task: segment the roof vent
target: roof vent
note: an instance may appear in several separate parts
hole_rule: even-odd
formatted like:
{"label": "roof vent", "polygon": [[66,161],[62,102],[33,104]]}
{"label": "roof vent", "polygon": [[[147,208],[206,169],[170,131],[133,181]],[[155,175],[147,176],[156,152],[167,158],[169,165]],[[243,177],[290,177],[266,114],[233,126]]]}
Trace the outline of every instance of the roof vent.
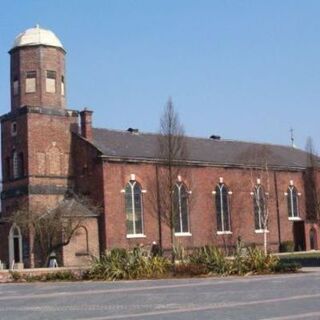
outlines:
{"label": "roof vent", "polygon": [[216,135],[212,135],[211,134],[210,139],[215,140],[221,140],[221,136]]}
{"label": "roof vent", "polygon": [[127,131],[133,134],[138,134],[139,133],[139,129],[135,128],[128,128]]}

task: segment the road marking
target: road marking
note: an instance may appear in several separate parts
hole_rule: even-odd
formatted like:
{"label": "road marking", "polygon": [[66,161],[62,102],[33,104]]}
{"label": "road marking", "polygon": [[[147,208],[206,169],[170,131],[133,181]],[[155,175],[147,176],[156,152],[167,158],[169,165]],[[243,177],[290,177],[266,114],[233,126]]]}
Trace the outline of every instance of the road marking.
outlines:
{"label": "road marking", "polygon": [[[290,297],[261,300],[252,301],[246,302],[238,302],[224,303],[212,304],[201,306],[197,306],[180,308],[169,310],[157,311],[153,311],[140,313],[120,315],[105,316],[101,317],[82,318],[88,320],[100,320],[121,319],[125,319],[138,318],[148,316],[155,316],[172,314],[193,312],[214,310],[228,308],[228,309],[246,306],[275,303],[306,299],[320,298],[320,294],[315,294],[313,295],[302,295]],[[81,318],[77,319],[81,320]]]}
{"label": "road marking", "polygon": [[[186,283],[179,284],[157,285],[150,286],[146,287],[120,288],[107,289],[87,290],[77,291],[63,292],[43,293],[35,294],[33,293],[21,295],[8,295],[0,297],[0,301],[8,300],[39,299],[56,297],[77,296],[99,294],[105,294],[109,293],[112,294],[133,292],[154,291],[152,290],[170,289],[192,287],[210,286],[223,285],[233,285],[236,283],[243,283],[263,281],[272,281],[276,280],[285,279],[305,277],[310,277],[313,275],[299,274],[295,274],[291,275],[285,275],[257,277],[237,278],[231,278],[220,280],[213,279],[199,282],[194,281]],[[75,291],[80,289],[76,286],[74,286]],[[106,282],[106,286],[111,283]],[[121,285],[121,281],[117,284]],[[134,282],[138,284],[140,282]]]}
{"label": "road marking", "polygon": [[315,312],[313,313],[307,313],[296,315],[285,316],[279,317],[265,318],[260,320],[283,320],[298,319],[314,318],[316,315],[318,320],[320,317],[317,316],[320,316],[320,312]]}

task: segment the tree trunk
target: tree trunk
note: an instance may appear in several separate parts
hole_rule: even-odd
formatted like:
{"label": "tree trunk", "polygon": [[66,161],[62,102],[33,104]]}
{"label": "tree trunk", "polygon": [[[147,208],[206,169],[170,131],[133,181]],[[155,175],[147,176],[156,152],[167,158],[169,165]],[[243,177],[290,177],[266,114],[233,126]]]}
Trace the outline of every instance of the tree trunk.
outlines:
{"label": "tree trunk", "polygon": [[268,229],[264,228],[264,254],[267,254],[267,230]]}

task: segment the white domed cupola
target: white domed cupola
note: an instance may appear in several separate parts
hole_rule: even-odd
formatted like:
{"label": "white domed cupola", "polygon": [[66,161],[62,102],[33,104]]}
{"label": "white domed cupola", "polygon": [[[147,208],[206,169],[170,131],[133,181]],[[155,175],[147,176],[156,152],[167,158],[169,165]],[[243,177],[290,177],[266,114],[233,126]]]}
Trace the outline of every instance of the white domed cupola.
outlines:
{"label": "white domed cupola", "polygon": [[61,42],[57,36],[50,30],[44,29],[39,27],[41,26],[37,25],[35,27],[31,28],[28,29],[18,35],[15,40],[13,44],[12,49],[19,47],[30,46],[40,46],[38,45],[50,46],[60,48],[64,50],[63,46]]}
{"label": "white domed cupola", "polygon": [[17,36],[14,41],[13,46],[9,52],[10,56],[11,86],[11,108],[14,112],[24,106],[60,109],[64,109],[66,104],[65,73],[65,56],[66,52],[60,40],[52,31],[41,28],[37,25],[24,31]]}

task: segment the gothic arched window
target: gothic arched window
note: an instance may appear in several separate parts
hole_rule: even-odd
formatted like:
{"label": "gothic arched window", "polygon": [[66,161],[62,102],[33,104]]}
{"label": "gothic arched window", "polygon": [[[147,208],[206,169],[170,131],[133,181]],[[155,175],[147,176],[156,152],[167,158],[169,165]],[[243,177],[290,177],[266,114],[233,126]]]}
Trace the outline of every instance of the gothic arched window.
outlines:
{"label": "gothic arched window", "polygon": [[298,193],[296,187],[292,185],[291,184],[288,188],[287,192],[288,206],[288,214],[289,218],[297,218],[299,217],[298,202]]}
{"label": "gothic arched window", "polygon": [[142,196],[142,190],[140,184],[134,180],[130,180],[127,184],[125,190],[125,209],[126,213],[127,231],[127,235],[139,235],[143,234],[143,219]]}
{"label": "gothic arched window", "polygon": [[179,182],[175,184],[173,191],[173,217],[174,227],[175,233],[189,233],[189,228],[188,207],[188,196],[189,194],[187,189],[185,185],[184,184]]}
{"label": "gothic arched window", "polygon": [[229,193],[228,189],[224,183],[220,183],[216,186],[215,193],[216,214],[217,218],[217,231],[220,232],[230,232],[231,230],[230,218],[229,197]]}
{"label": "gothic arched window", "polygon": [[266,195],[263,188],[260,184],[257,184],[254,189],[253,194],[253,204],[254,210],[255,226],[255,230],[264,230],[267,226],[266,227],[267,221],[265,220],[266,218]]}

